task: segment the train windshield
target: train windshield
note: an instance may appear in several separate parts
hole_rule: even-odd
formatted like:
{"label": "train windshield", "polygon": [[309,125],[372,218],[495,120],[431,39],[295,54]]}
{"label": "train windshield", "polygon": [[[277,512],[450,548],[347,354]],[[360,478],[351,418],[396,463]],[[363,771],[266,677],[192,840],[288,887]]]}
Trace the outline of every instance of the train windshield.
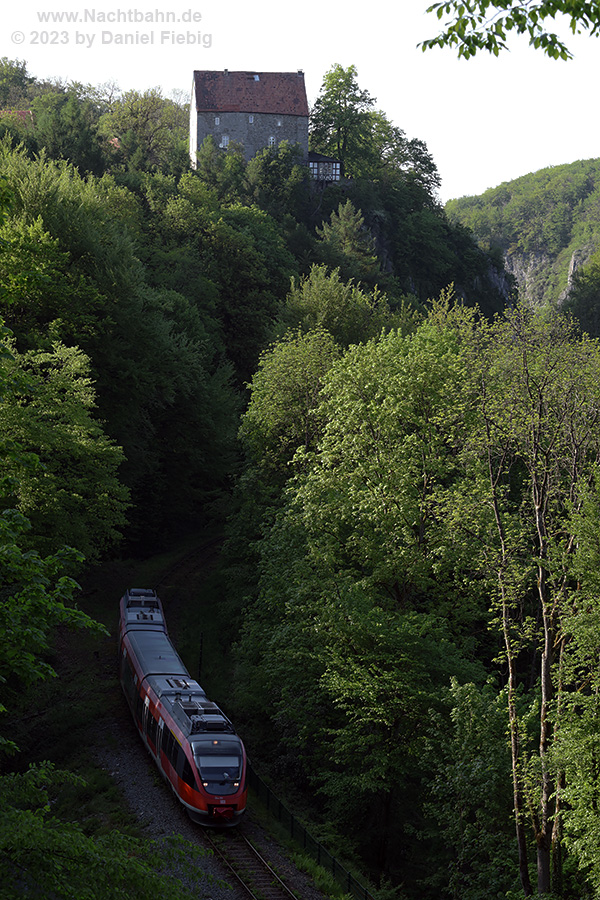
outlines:
{"label": "train windshield", "polygon": [[205,785],[209,783],[222,785],[239,783],[241,777],[242,759],[240,744],[236,741],[215,739],[204,741],[197,741],[193,743],[193,749],[195,761],[200,773],[201,780]]}

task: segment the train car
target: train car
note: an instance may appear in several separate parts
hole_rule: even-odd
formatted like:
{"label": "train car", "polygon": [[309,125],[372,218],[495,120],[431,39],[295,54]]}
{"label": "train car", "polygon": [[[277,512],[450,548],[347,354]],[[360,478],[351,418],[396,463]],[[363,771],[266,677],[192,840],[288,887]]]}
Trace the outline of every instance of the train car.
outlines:
{"label": "train car", "polygon": [[152,589],[128,589],[121,599],[119,632],[121,685],[140,735],[158,768],[193,821],[206,826],[231,827],[239,822],[246,808],[247,792],[247,763],[245,749],[231,722],[215,703],[211,702],[200,685],[189,674],[168,636],[162,603]]}

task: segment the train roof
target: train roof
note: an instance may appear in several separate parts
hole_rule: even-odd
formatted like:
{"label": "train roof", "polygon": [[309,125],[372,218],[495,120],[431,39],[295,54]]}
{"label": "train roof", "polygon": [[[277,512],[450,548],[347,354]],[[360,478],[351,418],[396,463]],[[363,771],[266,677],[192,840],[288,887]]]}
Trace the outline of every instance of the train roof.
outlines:
{"label": "train roof", "polygon": [[153,675],[180,676],[189,678],[189,675],[182,661],[165,633],[161,631],[143,630],[128,631],[127,635],[136,658],[142,671],[142,677]]}
{"label": "train roof", "polygon": [[127,632],[134,630],[142,630],[167,631],[162,603],[153,589],[139,588],[129,588],[121,599],[121,632]]}
{"label": "train roof", "polygon": [[235,735],[233,724],[217,705],[209,699],[199,684],[188,675],[167,676],[163,675],[150,675],[146,680],[147,685],[152,688],[164,706],[168,708],[184,734],[191,737],[220,738],[226,734]]}
{"label": "train roof", "polygon": [[235,730],[231,722],[214,702],[210,701],[199,683],[192,678],[171,642],[167,632],[161,603],[154,591],[147,589],[129,589],[121,599],[121,636],[125,648],[129,642],[131,653],[135,658],[141,671],[141,678],[170,712],[184,733],[190,736],[219,739],[226,734],[235,736]]}

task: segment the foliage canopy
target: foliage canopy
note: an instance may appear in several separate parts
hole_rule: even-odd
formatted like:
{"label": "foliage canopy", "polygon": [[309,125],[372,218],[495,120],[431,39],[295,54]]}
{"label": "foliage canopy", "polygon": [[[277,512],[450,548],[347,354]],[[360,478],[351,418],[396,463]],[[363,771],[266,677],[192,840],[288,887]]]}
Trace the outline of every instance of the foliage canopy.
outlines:
{"label": "foliage canopy", "polygon": [[423,50],[448,46],[457,50],[459,57],[470,58],[483,49],[497,56],[501,50],[507,49],[507,35],[511,32],[528,35],[530,45],[555,59],[569,59],[572,55],[561,37],[555,32],[547,30],[546,20],[565,22],[573,34],[589,33],[597,36],[600,28],[600,4],[595,0],[544,0],[524,3],[519,0],[441,0],[428,7],[427,11],[435,13],[439,19],[450,17],[444,24],[442,33],[421,43]]}

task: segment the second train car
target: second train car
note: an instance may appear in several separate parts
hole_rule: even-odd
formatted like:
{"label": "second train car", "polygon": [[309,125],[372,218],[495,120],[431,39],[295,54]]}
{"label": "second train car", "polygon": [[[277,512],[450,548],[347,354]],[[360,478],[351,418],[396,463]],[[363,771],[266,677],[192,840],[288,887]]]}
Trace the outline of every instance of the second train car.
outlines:
{"label": "second train car", "polygon": [[247,763],[245,749],[231,722],[216,704],[209,700],[201,686],[189,674],[168,636],[162,603],[154,590],[132,587],[121,597],[119,635],[121,684],[138,730],[154,761],[193,821],[206,826],[231,826],[237,824],[245,811],[247,796]]}

